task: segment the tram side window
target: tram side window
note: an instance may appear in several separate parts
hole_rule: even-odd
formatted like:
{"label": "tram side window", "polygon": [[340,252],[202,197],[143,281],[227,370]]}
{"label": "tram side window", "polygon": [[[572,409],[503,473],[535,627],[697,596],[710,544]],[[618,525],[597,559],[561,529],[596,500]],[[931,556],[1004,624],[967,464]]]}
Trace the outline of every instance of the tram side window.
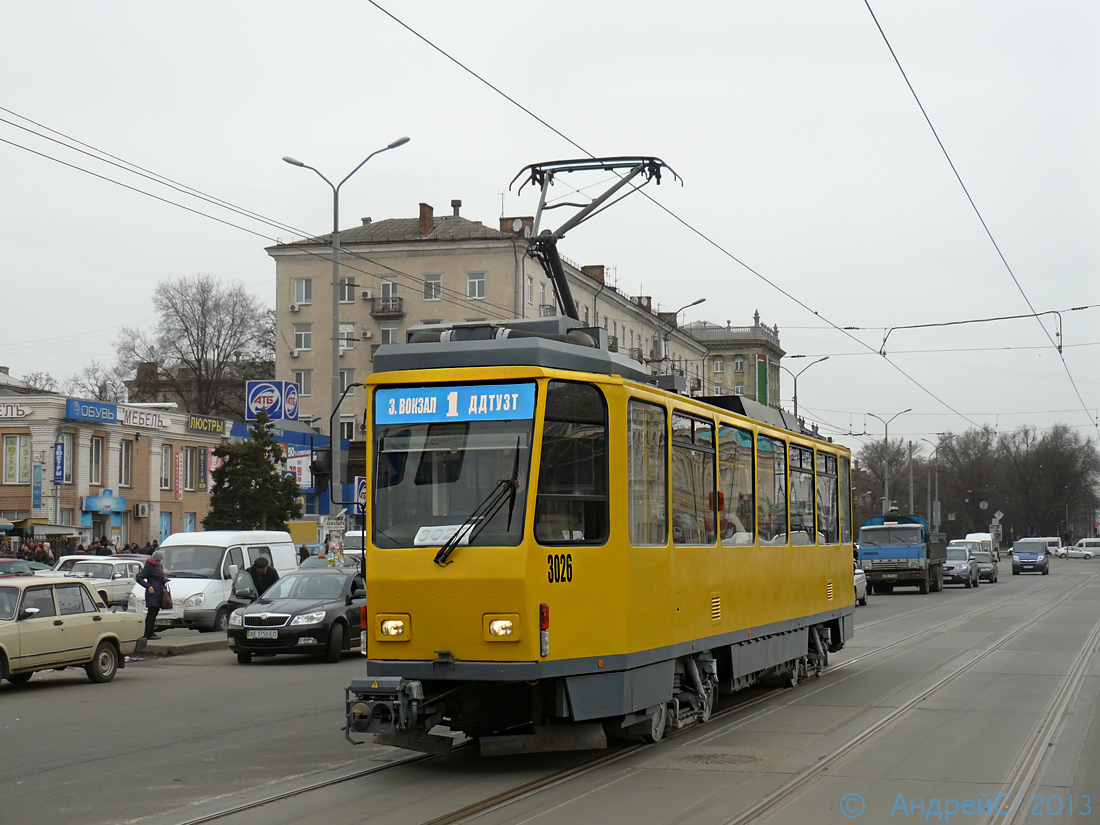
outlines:
{"label": "tram side window", "polygon": [[790,446],[790,531],[789,544],[794,545],[816,545],[814,510],[814,473],[813,450],[795,445]]}
{"label": "tram side window", "polygon": [[666,412],[663,408],[632,399],[628,404],[628,510],[630,543],[635,546],[664,545],[668,543],[667,499],[667,427]]}
{"label": "tram side window", "polygon": [[820,451],[817,454],[817,497],[819,542],[827,544],[836,544],[838,540],[838,515],[837,502],[838,494],[837,457]]}
{"label": "tram side window", "polygon": [[787,538],[786,443],[763,435],[757,435],[757,503],[759,540],[761,544],[787,544]]}
{"label": "tram side window", "polygon": [[602,394],[592,385],[552,380],[548,386],[535,517],[535,537],[542,544],[604,543],[608,536],[608,430],[606,406]]}
{"label": "tram side window", "polygon": [[715,456],[713,426],[711,422],[674,412],[672,418],[672,454],[671,477],[673,542],[677,544],[698,545],[713,545],[716,538],[714,505],[715,501]]}
{"label": "tram side window", "polygon": [[755,540],[755,509],[753,475],[753,438],[750,432],[726,425],[719,424],[719,524],[723,546],[752,545]]}
{"label": "tram side window", "polygon": [[851,502],[850,459],[846,457],[839,457],[838,464],[839,518],[840,526],[840,541],[846,544],[851,543],[853,538]]}

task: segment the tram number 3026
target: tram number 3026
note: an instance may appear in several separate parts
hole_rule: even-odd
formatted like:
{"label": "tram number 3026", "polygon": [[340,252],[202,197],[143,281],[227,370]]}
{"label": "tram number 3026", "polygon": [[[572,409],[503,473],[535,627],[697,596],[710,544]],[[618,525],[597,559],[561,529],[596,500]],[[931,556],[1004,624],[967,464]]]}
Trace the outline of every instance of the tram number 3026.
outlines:
{"label": "tram number 3026", "polygon": [[548,582],[552,583],[571,582],[573,577],[572,560],[571,554],[549,554],[547,557],[548,569]]}

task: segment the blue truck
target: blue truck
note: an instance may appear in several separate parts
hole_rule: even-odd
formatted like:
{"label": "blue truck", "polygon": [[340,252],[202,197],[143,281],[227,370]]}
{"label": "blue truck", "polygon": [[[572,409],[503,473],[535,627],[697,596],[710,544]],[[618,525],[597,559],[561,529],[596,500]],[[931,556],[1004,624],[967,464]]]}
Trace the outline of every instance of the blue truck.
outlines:
{"label": "blue truck", "polygon": [[932,533],[926,520],[916,515],[901,515],[894,509],[885,515],[869,518],[860,528],[858,544],[858,560],[868,580],[868,587],[876,593],[890,593],[895,587],[916,586],[922,594],[943,590],[943,567],[946,556],[946,536],[941,533]]}

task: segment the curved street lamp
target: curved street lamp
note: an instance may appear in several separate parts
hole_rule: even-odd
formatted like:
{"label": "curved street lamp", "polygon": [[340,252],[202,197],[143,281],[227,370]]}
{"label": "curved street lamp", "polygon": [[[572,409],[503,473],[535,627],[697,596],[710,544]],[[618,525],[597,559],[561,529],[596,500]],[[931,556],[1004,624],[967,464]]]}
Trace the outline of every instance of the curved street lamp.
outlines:
{"label": "curved street lamp", "polygon": [[[338,407],[342,391],[340,384],[339,291],[340,248],[339,209],[339,190],[366,162],[376,155],[409,143],[410,137],[400,137],[386,146],[371,153],[338,183],[334,184],[316,168],[289,156],[283,156],[283,161],[291,165],[313,171],[331,187],[333,194],[333,229],[331,238],[332,256],[332,350],[331,407],[334,414]],[[330,420],[329,432],[334,478],[338,484],[343,485],[343,468],[341,442],[338,426]],[[335,484],[330,484],[330,501],[338,503],[334,495]]]}
{"label": "curved street lamp", "polygon": [[889,451],[888,430],[889,424],[896,418],[901,415],[912,411],[912,407],[894,414],[887,421],[873,413],[866,413],[877,419],[884,424],[884,483],[883,516],[889,511],[890,500],[889,493],[889,464],[888,455]]}
{"label": "curved street lamp", "polygon": [[[700,304],[706,301],[705,297],[697,299],[683,306],[673,312],[670,317],[663,321],[657,328],[657,334],[662,342],[662,361],[668,361],[668,337],[671,333],[672,327],[668,325],[674,322],[680,312],[686,309]],[[664,336],[661,336],[661,332],[667,325],[668,329]]]}
{"label": "curved street lamp", "polygon": [[808,364],[796,373],[793,372],[788,368],[781,364],[778,366],[792,376],[793,380],[793,406],[795,419],[798,420],[798,403],[797,382],[799,376],[815,364],[828,360],[830,356],[824,356]]}

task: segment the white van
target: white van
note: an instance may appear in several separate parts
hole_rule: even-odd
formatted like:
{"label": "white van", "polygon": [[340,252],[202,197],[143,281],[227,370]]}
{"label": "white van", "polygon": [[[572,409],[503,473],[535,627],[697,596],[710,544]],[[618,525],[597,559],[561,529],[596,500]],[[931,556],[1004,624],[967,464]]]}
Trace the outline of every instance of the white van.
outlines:
{"label": "white van", "polygon": [[[158,548],[164,553],[163,568],[168,577],[173,607],[161,610],[157,617],[157,628],[172,627],[186,627],[203,631],[226,630],[228,618],[227,603],[235,573],[251,566],[259,556],[266,556],[281,576],[297,568],[297,552],[289,533],[281,531],[207,531],[171,534]],[[145,613],[144,588],[135,584],[129,599],[128,610]]]}
{"label": "white van", "polygon": [[996,561],[1000,561],[1000,554],[999,547],[995,547],[990,533],[986,532],[982,533],[970,533],[965,536],[965,540],[980,542],[982,551],[990,553],[992,558]]}

